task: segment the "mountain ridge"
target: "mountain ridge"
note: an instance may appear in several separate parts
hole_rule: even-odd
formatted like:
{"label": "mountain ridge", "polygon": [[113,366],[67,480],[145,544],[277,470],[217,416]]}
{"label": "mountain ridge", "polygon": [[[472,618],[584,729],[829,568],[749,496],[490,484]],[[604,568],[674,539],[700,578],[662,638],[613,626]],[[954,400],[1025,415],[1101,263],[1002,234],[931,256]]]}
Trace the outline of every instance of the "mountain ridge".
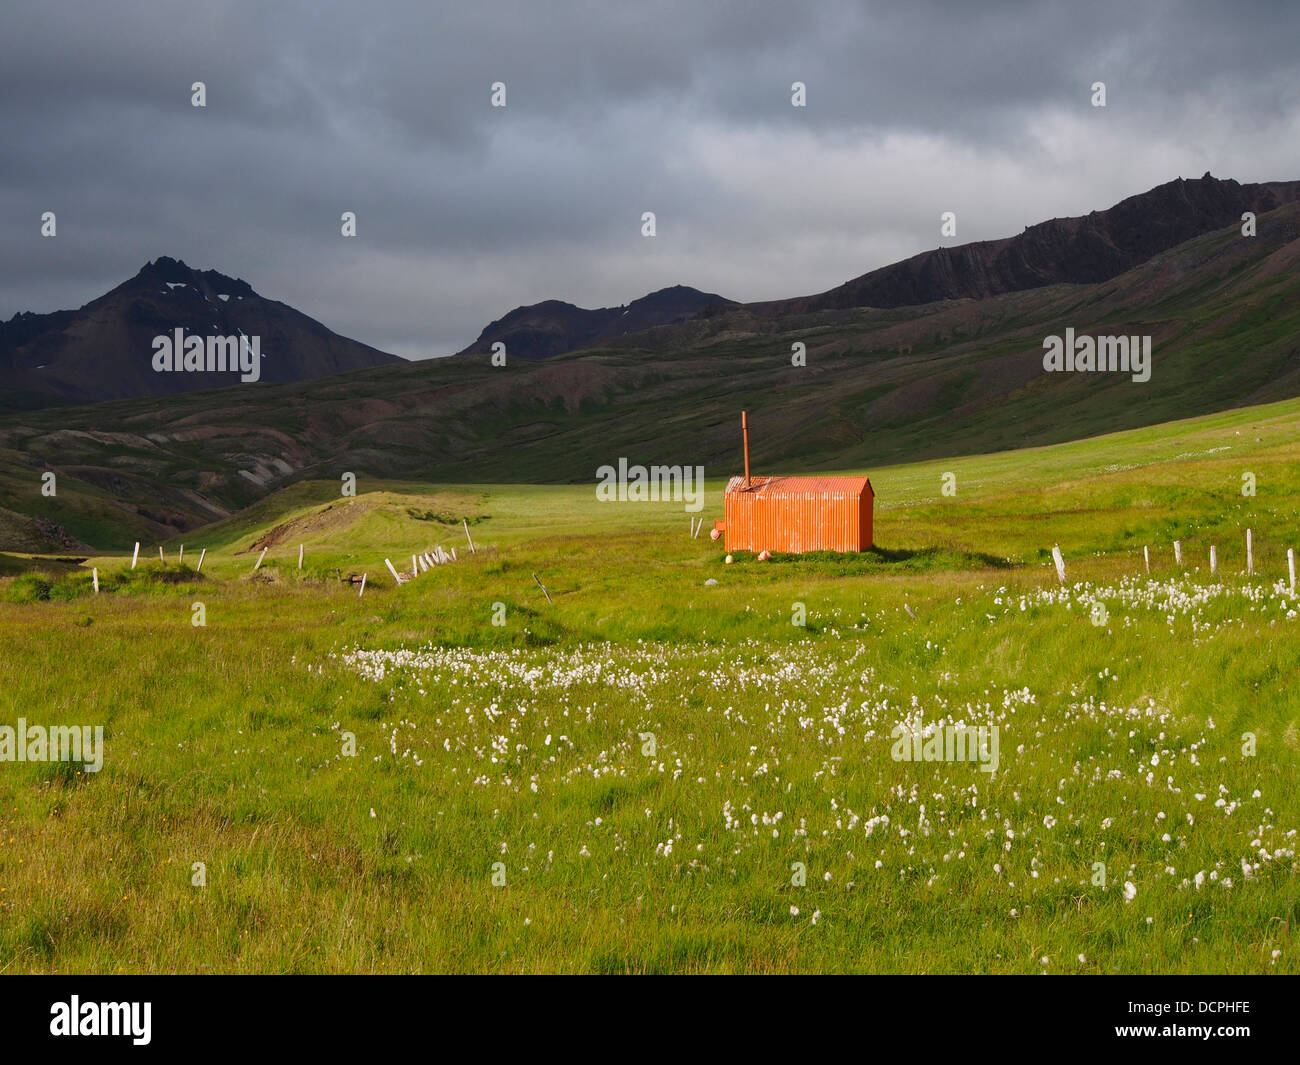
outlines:
{"label": "mountain ridge", "polygon": [[[1108,280],[1193,237],[1239,222],[1245,210],[1259,215],[1300,200],[1300,181],[1247,183],[1215,178],[1207,172],[1200,179],[1176,179],[1082,216],[1057,218],[1030,226],[1016,236],[936,248],[878,268],[824,292],[802,297],[743,304],[681,284],[664,288],[617,307],[585,309],[558,299],[517,307],[488,325],[457,357],[488,355],[501,343],[509,357],[539,360],[601,346],[627,349],[651,341],[650,334],[676,336],[684,326],[739,314],[746,322],[860,308],[920,307],[948,300],[976,299],[1062,284],[1093,284]],[[147,263],[133,277],[77,309],[38,314],[19,312],[0,326],[0,410],[19,410],[227,387],[230,379],[214,373],[154,373],[149,362],[151,338],[181,329],[186,333],[261,336],[263,380],[270,383],[313,380],[404,360],[338,334],[286,304],[262,297],[244,280],[162,256]]]}
{"label": "mountain ridge", "polygon": [[884,308],[921,305],[946,299],[979,298],[1062,283],[1091,284],[1109,280],[1190,239],[1240,220],[1244,211],[1262,214],[1300,199],[1300,181],[1242,184],[1232,179],[1216,179],[1208,172],[1199,179],[1179,178],[1085,215],[1056,218],[1027,227],[1015,236],[932,249],[869,272],[819,294],[747,305],[755,312],[777,315],[866,306]]}
{"label": "mountain ridge", "polygon": [[495,343],[505,344],[507,355],[530,359],[545,358],[592,345],[611,338],[681,321],[709,309],[736,306],[735,302],[718,295],[681,285],[675,285],[648,294],[626,305],[610,308],[585,309],[561,300],[547,300],[536,304],[517,307],[485,327],[476,340],[456,354],[465,355],[490,353]]}

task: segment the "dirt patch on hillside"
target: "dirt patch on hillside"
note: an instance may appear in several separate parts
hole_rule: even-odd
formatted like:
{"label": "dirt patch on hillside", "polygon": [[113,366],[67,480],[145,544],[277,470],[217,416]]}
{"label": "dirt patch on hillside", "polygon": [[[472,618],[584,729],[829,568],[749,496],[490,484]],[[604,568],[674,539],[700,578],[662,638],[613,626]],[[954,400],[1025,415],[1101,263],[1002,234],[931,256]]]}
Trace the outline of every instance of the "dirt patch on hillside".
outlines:
{"label": "dirt patch on hillside", "polygon": [[317,534],[335,531],[347,527],[371,511],[377,504],[368,500],[348,499],[332,503],[313,513],[276,525],[248,548],[235,553],[246,554],[277,546],[289,540],[298,541]]}

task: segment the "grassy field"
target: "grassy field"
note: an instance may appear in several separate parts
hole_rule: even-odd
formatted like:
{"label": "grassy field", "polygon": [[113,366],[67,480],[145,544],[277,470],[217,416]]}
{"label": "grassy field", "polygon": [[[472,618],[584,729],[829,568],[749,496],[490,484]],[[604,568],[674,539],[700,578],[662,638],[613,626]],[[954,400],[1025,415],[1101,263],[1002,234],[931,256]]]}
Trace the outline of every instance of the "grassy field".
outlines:
{"label": "grassy field", "polygon": [[[0,723],[103,725],[107,749],[98,774],[61,764],[0,762],[0,972],[203,972],[1298,972],[1296,834],[1300,826],[1300,619],[1287,583],[1286,547],[1300,547],[1300,402],[1289,402],[1054,447],[875,470],[877,549],[863,555],[724,562],[719,544],[689,538],[682,504],[598,504],[591,488],[365,483],[347,500],[333,482],[302,483],[224,522],[165,546],[142,544],[141,559],[0,557]],[[897,724],[998,726],[998,771],[974,763],[894,760]],[[384,566],[440,543],[459,559],[397,587]],[[1069,581],[1059,586],[1048,553],[1059,542]],[[1245,574],[1245,528],[1255,532],[1255,576]],[[720,482],[710,484],[704,517],[720,516]],[[367,573],[364,598],[340,578]],[[479,549],[468,554],[462,518]]]}

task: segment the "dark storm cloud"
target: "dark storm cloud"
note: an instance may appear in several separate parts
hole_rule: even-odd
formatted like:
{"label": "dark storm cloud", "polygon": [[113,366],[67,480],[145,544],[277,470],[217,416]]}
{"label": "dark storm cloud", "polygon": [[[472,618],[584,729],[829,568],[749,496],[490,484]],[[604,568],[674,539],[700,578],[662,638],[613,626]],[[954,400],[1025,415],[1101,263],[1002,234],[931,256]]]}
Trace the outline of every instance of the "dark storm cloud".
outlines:
{"label": "dark storm cloud", "polygon": [[[240,276],[345,334],[409,356],[454,351],[512,306],[554,296],[589,306],[625,302],[660,286],[684,282],[747,301],[815,291],[938,242],[939,212],[957,211],[960,241],[1002,236],[1047,217],[1089,211],[1172,178],[1210,171],[1244,181],[1299,177],[1289,153],[1297,134],[1299,10],[1294,5],[1124,4],[879,4],[758,2],[613,5],[592,3],[352,4],[10,2],[0,16],[0,314],[80,305],[163,253]],[[59,237],[39,238],[39,214],[57,211]],[[339,236],[341,211],[358,212],[358,238]],[[507,83],[508,108],[489,107],[489,85]],[[190,84],[207,83],[208,108],[189,107]],[[807,83],[808,108],[790,107],[791,82]],[[659,236],[640,237],[640,214],[656,211]],[[1108,107],[1089,106],[1090,84],[1106,81]]]}

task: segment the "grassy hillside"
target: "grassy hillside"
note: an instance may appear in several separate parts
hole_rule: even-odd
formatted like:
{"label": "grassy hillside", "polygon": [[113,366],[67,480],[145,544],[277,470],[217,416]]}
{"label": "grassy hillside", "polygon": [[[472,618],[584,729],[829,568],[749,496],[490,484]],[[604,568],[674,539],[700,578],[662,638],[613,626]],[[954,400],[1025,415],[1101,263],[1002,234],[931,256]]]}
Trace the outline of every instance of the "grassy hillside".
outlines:
{"label": "grassy hillside", "polygon": [[[876,544],[887,551],[945,550],[1020,564],[1040,562],[1053,542],[1073,557],[1140,551],[1144,544],[1166,552],[1175,538],[1206,551],[1215,542],[1222,552],[1238,551],[1247,525],[1253,525],[1262,553],[1281,551],[1300,528],[1300,481],[1293,470],[1299,399],[1046,447],[857,470],[869,474],[876,492]],[[206,547],[208,572],[240,572],[269,544],[264,568],[296,564],[299,543],[321,565],[378,563],[377,581],[390,580],[381,564],[386,553],[398,564],[414,550],[465,545],[462,520],[468,520],[475,541],[510,546],[549,536],[635,541],[645,535],[674,536],[690,526],[684,504],[605,504],[597,500],[592,485],[431,485],[361,477],[355,498],[341,495],[341,482],[299,481],[228,518],[188,534],[142,540],[141,558],[156,559],[160,542],[171,561],[183,543],[189,556]],[[721,517],[723,479],[705,481],[703,517]],[[121,565],[121,556],[99,555],[99,565]],[[943,495],[944,476],[953,474],[955,494]],[[1252,475],[1254,496],[1242,495],[1245,474]]]}
{"label": "grassy hillside", "polygon": [[[104,725],[103,770],[49,763],[0,764],[0,971],[703,971],[1298,972],[1295,838],[1300,826],[1300,649],[1296,601],[1285,586],[1285,547],[1300,544],[1300,402],[1292,401],[1054,447],[870,469],[878,495],[877,551],[725,565],[719,544],[689,538],[682,504],[598,504],[591,487],[437,484],[359,479],[356,498],[339,497],[336,480],[299,484],[189,538],[167,542],[165,566],[150,541],[135,572],[121,555],[92,558],[76,571],[0,578],[0,722]],[[893,727],[959,722],[1000,728],[998,772],[971,763],[895,761]],[[382,564],[439,543],[459,560],[397,587]],[[1045,551],[1060,542],[1070,581],[1060,588]],[[1256,532],[1256,576],[1244,575],[1244,527]],[[335,572],[369,574],[364,598]],[[106,591],[91,594],[87,567],[97,566]],[[1185,566],[1173,566],[1172,538],[1184,541]],[[1219,547],[1220,574],[1208,575],[1209,545]],[[199,546],[209,551],[201,575],[189,565]],[[703,515],[720,513],[716,482]],[[467,556],[462,518],[479,548]]]}

